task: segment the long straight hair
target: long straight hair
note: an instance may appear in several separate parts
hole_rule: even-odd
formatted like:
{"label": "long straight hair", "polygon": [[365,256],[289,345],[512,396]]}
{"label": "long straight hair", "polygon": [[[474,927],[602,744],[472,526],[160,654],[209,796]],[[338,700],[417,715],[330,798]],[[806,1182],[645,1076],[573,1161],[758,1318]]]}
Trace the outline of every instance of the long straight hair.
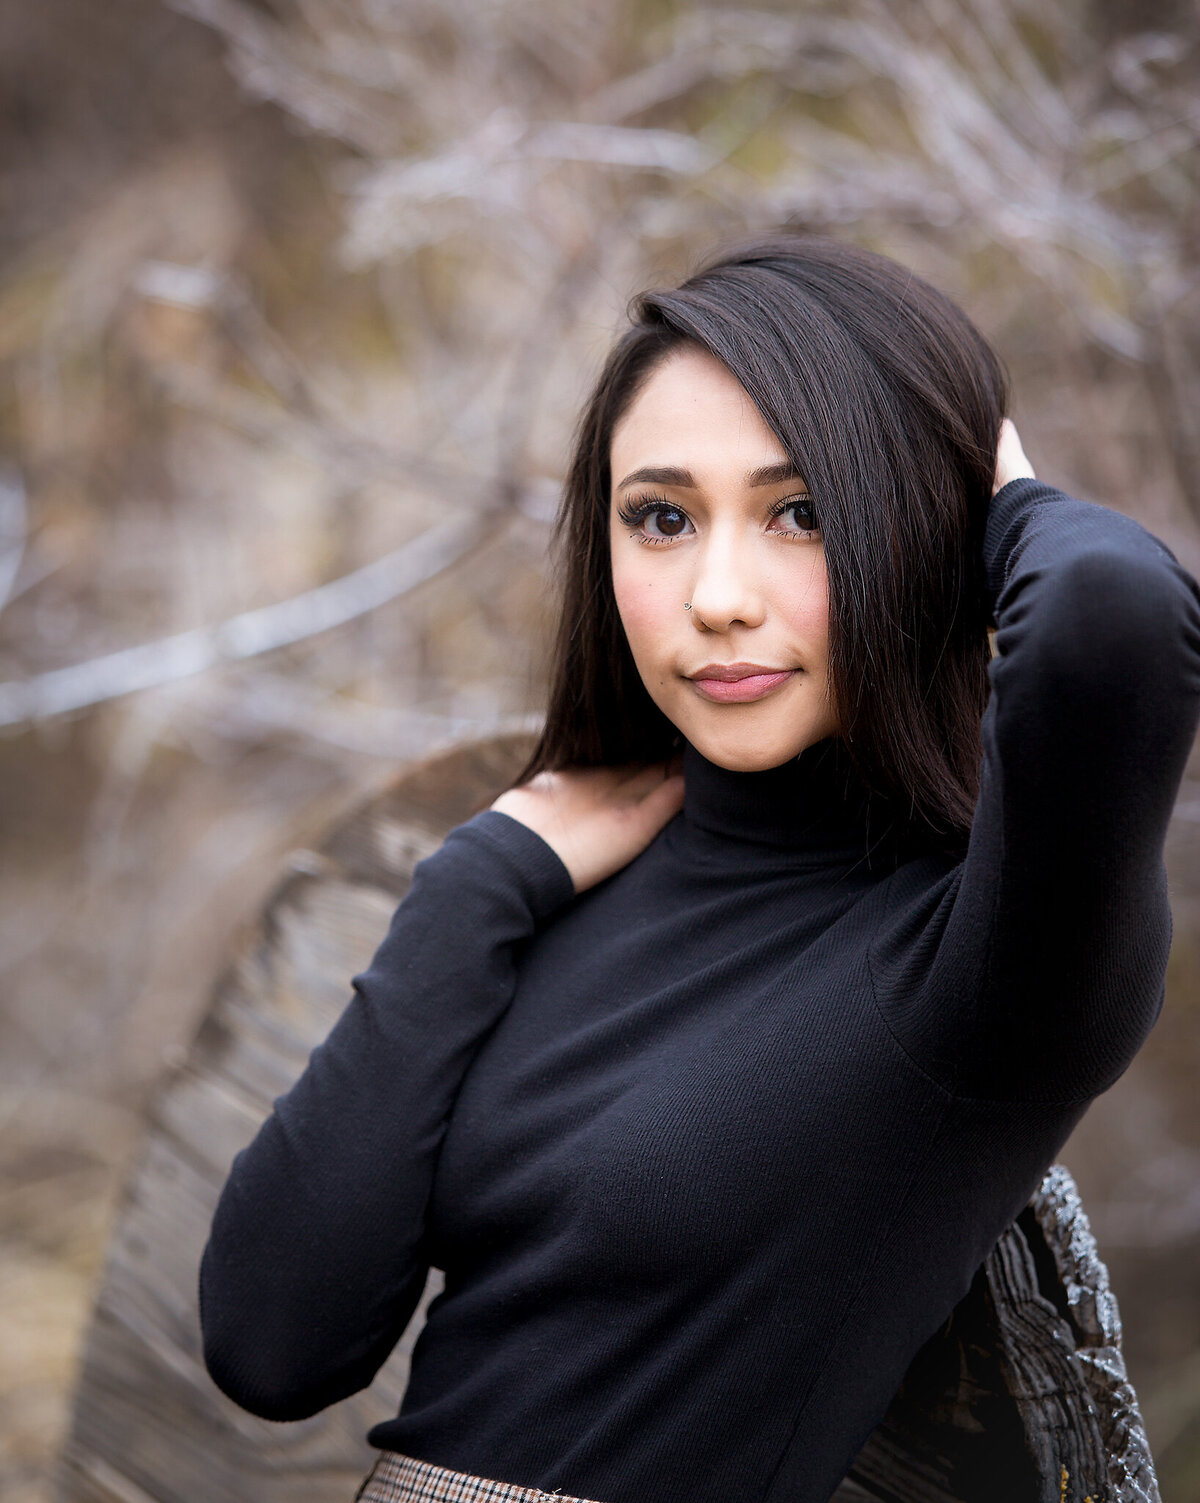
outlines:
{"label": "long straight hair", "polygon": [[866,788],[912,827],[950,850],[964,847],[978,795],[981,717],[988,697],[989,604],[980,554],[1009,382],[1000,358],[958,305],[905,267],[882,255],[833,240],[784,233],[727,251],[673,289],[646,291],[630,303],[631,326],[617,341],[579,418],[564,494],[550,542],[561,594],[546,720],[539,741],[512,787],[545,770],[668,759],[683,739],[645,691],[616,608],[609,549],[612,432],[648,377],[667,354],[688,343],[710,353],[736,377],[807,484],[821,529],[829,588],[829,685],[844,751]]}

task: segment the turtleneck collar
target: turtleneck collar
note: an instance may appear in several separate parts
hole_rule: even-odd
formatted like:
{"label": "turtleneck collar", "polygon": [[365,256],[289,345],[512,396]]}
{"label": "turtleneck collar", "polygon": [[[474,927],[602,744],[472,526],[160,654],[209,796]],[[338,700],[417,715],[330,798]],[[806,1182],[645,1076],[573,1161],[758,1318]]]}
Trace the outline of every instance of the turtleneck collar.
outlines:
{"label": "turtleneck collar", "polygon": [[791,852],[797,856],[837,860],[871,855],[871,865],[895,852],[894,822],[878,799],[873,801],[849,760],[844,744],[838,737],[826,737],[780,766],[758,771],[732,771],[711,761],[686,739],[683,743],[684,798],[683,817],[688,825],[718,839]]}

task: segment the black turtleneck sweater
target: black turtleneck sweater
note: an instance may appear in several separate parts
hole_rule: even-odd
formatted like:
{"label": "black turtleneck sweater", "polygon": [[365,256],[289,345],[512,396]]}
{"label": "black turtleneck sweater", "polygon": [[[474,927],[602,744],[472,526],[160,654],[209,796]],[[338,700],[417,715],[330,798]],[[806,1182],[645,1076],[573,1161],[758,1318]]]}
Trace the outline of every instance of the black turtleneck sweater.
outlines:
{"label": "black turtleneck sweater", "polygon": [[578,896],[552,847],[515,818],[488,809],[458,827],[424,860],[339,1023],[230,1171],[200,1272],[206,1361],[216,1382],[244,1408],[275,1419],[299,1419],[367,1385],[405,1328],[432,1264],[447,1276],[417,1345],[400,1416],[373,1429],[372,1443],[468,1473],[610,1503],[826,1503],[920,1347],[944,1321],[1001,1232],[1024,1205],[1090,1101],[1122,1075],[1159,1014],[1170,935],[1163,838],[1200,712],[1200,593],[1170,552],[1132,519],[1022,479],[993,498],[983,547],[997,625],[978,809],[963,861],[874,838],[871,805],[843,778],[841,745],[829,739],[767,772],[730,772],[685,746],[685,806],[627,867]]}

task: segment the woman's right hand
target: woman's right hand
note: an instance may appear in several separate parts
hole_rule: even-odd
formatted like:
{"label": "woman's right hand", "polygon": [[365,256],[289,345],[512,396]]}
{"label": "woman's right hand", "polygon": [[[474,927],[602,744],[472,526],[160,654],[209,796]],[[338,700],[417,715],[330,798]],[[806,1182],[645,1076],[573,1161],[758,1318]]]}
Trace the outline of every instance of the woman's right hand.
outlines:
{"label": "woman's right hand", "polygon": [[682,806],[684,787],[681,758],[677,756],[668,762],[614,767],[578,768],[539,773],[525,785],[505,791],[489,806],[526,824],[555,850],[571,876],[577,894],[619,870],[642,851]]}

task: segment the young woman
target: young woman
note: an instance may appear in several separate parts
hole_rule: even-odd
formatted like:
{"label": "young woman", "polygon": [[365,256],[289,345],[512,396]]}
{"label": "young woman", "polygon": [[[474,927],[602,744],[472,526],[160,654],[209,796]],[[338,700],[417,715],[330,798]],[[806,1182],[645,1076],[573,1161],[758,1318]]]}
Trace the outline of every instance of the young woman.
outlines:
{"label": "young woman", "polygon": [[674,290],[643,295],[582,416],[557,534],[564,553],[562,617],[546,729],[521,777],[424,860],[341,1020],[229,1173],[200,1271],[205,1357],[219,1387],[257,1415],[298,1420],[366,1386],[405,1329],[432,1265],[446,1274],[417,1346],[400,1414],[370,1433],[382,1455],[360,1496],[371,1501],[574,1498],[596,1503],[825,1503],[887,1406],[915,1353],[945,1320],[1092,1100],[1124,1073],[1160,1012],[1170,934],[1163,837],[1200,714],[1200,590],[1163,544],[1132,520],[1036,481],[1011,423],[1001,363],[957,306],[893,261],[834,242],[783,236],[725,255]]}

